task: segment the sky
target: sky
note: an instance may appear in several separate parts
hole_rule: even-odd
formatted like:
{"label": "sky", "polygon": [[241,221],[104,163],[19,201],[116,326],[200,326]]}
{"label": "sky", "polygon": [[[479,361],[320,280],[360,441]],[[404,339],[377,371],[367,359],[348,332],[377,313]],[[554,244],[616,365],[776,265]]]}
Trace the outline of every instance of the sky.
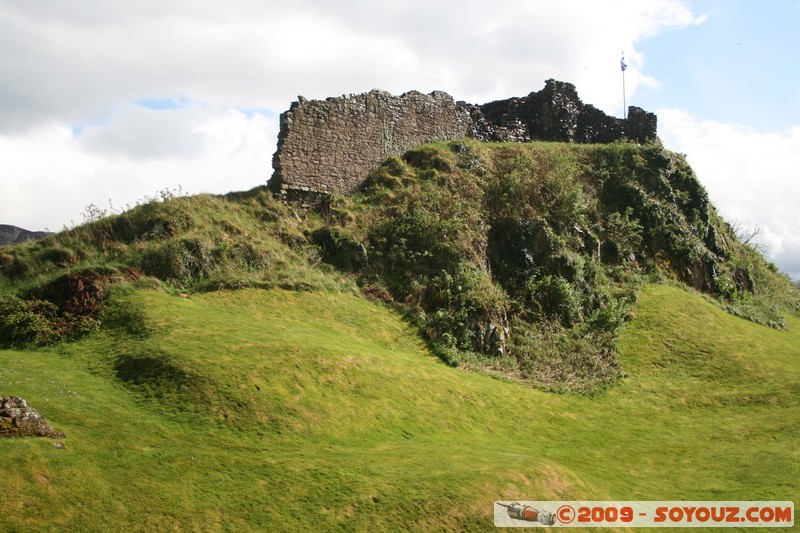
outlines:
{"label": "sky", "polygon": [[107,0],[0,0],[0,223],[55,231],[83,222],[88,205],[114,213],[165,190],[222,193],[262,186],[271,176],[280,116],[299,95],[311,98],[356,94],[379,88],[393,92],[445,90],[457,99],[479,104],[541,90],[548,77],[575,84],[582,100],[616,116],[623,116],[621,54],[625,52],[625,102],[658,113],[660,137],[668,148],[685,154],[723,217],[744,227],[760,229],[759,242],[782,271],[800,280],[800,71],[796,57],[800,44],[800,0],[462,0],[288,0],[141,0],[123,3]]}

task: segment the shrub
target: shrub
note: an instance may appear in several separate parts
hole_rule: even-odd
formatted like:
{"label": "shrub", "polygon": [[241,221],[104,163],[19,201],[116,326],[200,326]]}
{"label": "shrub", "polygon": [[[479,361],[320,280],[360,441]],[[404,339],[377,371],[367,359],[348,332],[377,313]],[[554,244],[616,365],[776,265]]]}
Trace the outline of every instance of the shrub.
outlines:
{"label": "shrub", "polygon": [[582,320],[582,309],[580,296],[567,279],[558,275],[546,275],[540,278],[531,278],[528,283],[528,291],[531,303],[539,307],[541,314],[545,317],[553,319],[568,327],[576,324]]}
{"label": "shrub", "polygon": [[500,283],[512,293],[518,292],[536,270],[538,265],[542,265],[553,247],[553,238],[552,231],[544,220],[540,218],[533,219],[504,217],[494,221],[488,233],[488,242],[487,255],[493,272]]}
{"label": "shrub", "polygon": [[611,262],[619,262],[640,251],[642,243],[642,226],[637,219],[633,217],[633,211],[632,207],[627,207],[624,213],[613,212],[606,217],[603,235],[603,241],[601,251],[602,258]]}
{"label": "shrub", "polygon": [[454,154],[450,151],[439,145],[427,145],[407,151],[403,156],[403,160],[411,166],[424,172],[433,170],[436,171],[451,171],[456,167]]}
{"label": "shrub", "polygon": [[604,332],[589,332],[578,330],[566,330],[549,323],[532,324],[521,322],[515,322],[511,345],[511,353],[517,361],[521,375],[546,389],[561,392],[594,393],[612,384],[621,377],[622,371],[614,354],[614,335]]}
{"label": "shrub", "polygon": [[378,188],[398,189],[407,183],[414,175],[410,168],[402,159],[395,157],[390,157],[384,164],[370,174],[362,187],[363,189]]}
{"label": "shrub", "polygon": [[150,244],[141,255],[141,268],[144,273],[166,281],[174,281],[188,284],[193,278],[199,278],[210,273],[215,263],[210,243],[200,238],[185,238],[178,240],[171,240]]}
{"label": "shrub", "polygon": [[14,296],[0,296],[0,344],[6,347],[23,345],[27,344],[44,345],[54,341],[59,335],[54,326],[57,311],[57,307],[53,303],[41,300],[23,300]]}
{"label": "shrub", "polygon": [[351,234],[335,227],[322,227],[311,234],[311,241],[320,248],[323,260],[341,270],[352,272],[365,269],[368,264],[368,257],[366,247]]}
{"label": "shrub", "polygon": [[578,173],[578,167],[574,157],[561,151],[550,152],[523,152],[500,164],[492,174],[487,186],[486,200],[487,206],[496,217],[492,218],[530,219],[535,217],[546,219],[549,225],[557,232],[570,231],[576,224],[585,225],[584,220],[587,208],[584,192],[581,183],[574,178]]}
{"label": "shrub", "polygon": [[373,264],[380,263],[380,270],[391,279],[390,289],[401,293],[409,292],[411,280],[425,277],[435,277],[441,272],[453,272],[468,252],[459,246],[462,227],[462,221],[456,218],[443,218],[422,205],[414,205],[389,217],[370,232],[369,238],[371,247],[375,252],[376,260]]}
{"label": "shrub", "polygon": [[31,266],[29,261],[14,254],[0,254],[0,272],[10,279],[15,280],[24,278],[31,270]]}
{"label": "shrub", "polygon": [[110,229],[115,239],[128,243],[141,239],[164,239],[176,236],[186,231],[191,225],[191,220],[186,199],[167,199],[162,202],[154,200],[136,207],[123,216],[115,216],[110,218]]}
{"label": "shrub", "polygon": [[65,267],[79,263],[78,254],[72,249],[60,246],[52,246],[47,248],[42,252],[41,257],[42,260],[47,261],[58,267]]}

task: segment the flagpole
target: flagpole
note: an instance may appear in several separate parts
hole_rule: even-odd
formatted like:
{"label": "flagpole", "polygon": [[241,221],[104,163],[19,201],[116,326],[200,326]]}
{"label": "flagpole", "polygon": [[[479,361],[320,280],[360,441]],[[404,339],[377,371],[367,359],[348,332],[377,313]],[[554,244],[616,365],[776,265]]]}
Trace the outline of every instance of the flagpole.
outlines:
{"label": "flagpole", "polygon": [[621,64],[622,75],[623,97],[623,117],[626,121],[627,117],[626,95],[625,86],[625,75],[624,73],[627,67],[627,66],[624,60],[624,53],[623,51],[620,66]]}

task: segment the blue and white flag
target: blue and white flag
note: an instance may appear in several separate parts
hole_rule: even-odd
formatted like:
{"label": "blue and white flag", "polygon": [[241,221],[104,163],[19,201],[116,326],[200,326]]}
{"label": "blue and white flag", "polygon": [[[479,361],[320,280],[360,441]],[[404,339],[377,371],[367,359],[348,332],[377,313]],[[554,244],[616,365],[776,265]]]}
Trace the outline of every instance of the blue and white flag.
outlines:
{"label": "blue and white flag", "polygon": [[622,72],[623,72],[626,70],[627,66],[624,59],[624,53],[621,59],[620,64]]}

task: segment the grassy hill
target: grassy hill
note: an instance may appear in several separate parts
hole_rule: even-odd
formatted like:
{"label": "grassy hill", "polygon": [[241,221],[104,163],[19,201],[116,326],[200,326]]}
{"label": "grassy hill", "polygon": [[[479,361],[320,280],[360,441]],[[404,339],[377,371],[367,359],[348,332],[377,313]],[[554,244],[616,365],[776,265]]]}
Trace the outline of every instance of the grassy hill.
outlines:
{"label": "grassy hill", "polygon": [[800,494],[800,408],[799,291],[719,217],[684,158],[654,145],[483,144],[457,141],[423,146],[386,162],[355,196],[318,198],[307,206],[285,204],[264,188],[221,196],[163,195],[119,215],[90,217],[86,224],[33,243],[0,248],[0,395],[22,396],[66,437],[60,450],[51,439],[0,439],[7,495],[0,513],[0,531],[127,530],[484,530],[492,528],[492,502],[497,499],[674,500],[789,500]]}
{"label": "grassy hill", "polygon": [[417,335],[397,314],[352,294],[250,289],[209,293],[183,298],[152,290],[126,290],[114,295],[109,308],[138,317],[137,334],[118,326],[73,343],[30,351],[2,351],[0,390],[22,395],[67,436],[63,451],[46,439],[0,439],[6,495],[0,526],[5,531],[123,530],[309,530],[490,529],[494,499],[796,499],[800,494],[800,363],[800,321],[791,317],[789,331],[779,331],[731,316],[694,294],[661,284],[644,287],[635,316],[621,336],[619,356],[628,374],[617,386],[598,396],[558,395],[450,367],[431,355]]}
{"label": "grassy hill", "polygon": [[455,141],[418,147],[376,169],[358,195],[305,199],[311,206],[285,205],[264,188],[224,196],[164,197],[111,217],[87,208],[91,222],[33,244],[0,249],[0,346],[44,345],[97,330],[99,314],[111,285],[139,280],[174,291],[187,293],[250,287],[357,292],[395,306],[405,314],[442,359],[454,365],[499,372],[549,390],[593,393],[612,385],[625,372],[616,356],[615,343],[642,283],[661,279],[695,288],[732,313],[778,329],[786,328],[785,313],[800,313],[800,291],[753,247],[740,241],[732,227],[720,218],[684,157],[652,144],[571,145],[555,143],[497,144]]}

